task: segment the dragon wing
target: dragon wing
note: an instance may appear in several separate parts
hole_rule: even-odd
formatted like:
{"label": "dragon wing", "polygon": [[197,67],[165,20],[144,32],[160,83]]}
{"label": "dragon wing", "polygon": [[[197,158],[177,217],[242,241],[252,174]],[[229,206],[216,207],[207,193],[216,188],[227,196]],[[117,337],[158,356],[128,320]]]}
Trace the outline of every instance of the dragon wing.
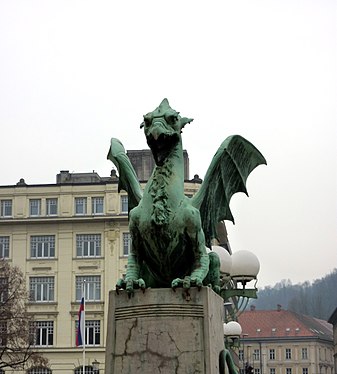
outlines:
{"label": "dragon wing", "polygon": [[252,170],[261,164],[266,164],[266,160],[254,145],[239,135],[236,135],[226,138],[217,151],[208,169],[203,182],[199,190],[191,200],[192,205],[199,209],[207,247],[211,247],[211,240],[218,237],[216,228],[219,221],[228,220],[235,222],[229,206],[230,200],[233,195],[238,192],[243,192],[248,196],[246,188],[246,181]]}
{"label": "dragon wing", "polygon": [[128,193],[128,207],[129,211],[136,206],[137,206],[142,197],[142,190],[135,171],[125,151],[123,144],[116,138],[112,138],[110,148],[106,159],[110,159],[118,169],[119,177],[118,192],[123,189]]}

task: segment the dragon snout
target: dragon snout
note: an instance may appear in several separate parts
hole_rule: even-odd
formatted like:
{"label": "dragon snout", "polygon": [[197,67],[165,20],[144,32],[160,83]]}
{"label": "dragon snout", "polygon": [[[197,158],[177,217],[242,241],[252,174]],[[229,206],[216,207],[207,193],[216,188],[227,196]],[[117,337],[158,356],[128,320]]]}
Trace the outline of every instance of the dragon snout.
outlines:
{"label": "dragon snout", "polygon": [[165,129],[165,125],[163,122],[159,121],[154,121],[156,122],[153,122],[151,127],[150,129],[150,133],[154,139],[156,142],[162,133],[163,135],[163,129]]}

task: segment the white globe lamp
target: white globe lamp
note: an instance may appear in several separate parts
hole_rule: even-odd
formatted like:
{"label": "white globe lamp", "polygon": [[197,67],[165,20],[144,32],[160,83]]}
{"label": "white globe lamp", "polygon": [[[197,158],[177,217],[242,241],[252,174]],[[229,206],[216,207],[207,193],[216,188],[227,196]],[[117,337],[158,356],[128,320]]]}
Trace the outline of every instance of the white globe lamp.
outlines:
{"label": "white globe lamp", "polygon": [[214,245],[216,246],[212,246],[212,251],[218,254],[218,255],[220,259],[220,272],[225,275],[229,275],[231,274],[232,264],[232,258],[228,251],[223,247]]}
{"label": "white globe lamp", "polygon": [[260,264],[258,259],[256,255],[249,251],[245,250],[241,250],[236,252],[232,254],[232,261],[231,278],[235,280],[244,284],[244,285],[248,282],[256,278],[260,268]]}
{"label": "white globe lamp", "polygon": [[242,332],[242,330],[241,326],[238,322],[234,321],[229,321],[231,322],[225,323],[223,324],[224,334],[225,336],[230,337],[237,337],[241,336]]}

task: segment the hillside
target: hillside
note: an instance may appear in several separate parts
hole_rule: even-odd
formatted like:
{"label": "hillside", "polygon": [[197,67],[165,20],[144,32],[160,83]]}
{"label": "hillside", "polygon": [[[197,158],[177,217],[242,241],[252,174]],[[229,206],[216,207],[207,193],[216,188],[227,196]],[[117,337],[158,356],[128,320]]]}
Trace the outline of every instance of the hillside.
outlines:
{"label": "hillside", "polygon": [[320,279],[316,280],[311,283],[309,282],[293,285],[290,280],[283,280],[275,285],[274,287],[269,286],[259,290],[258,293],[258,299],[250,302],[251,305],[255,305],[258,310],[268,310],[275,309],[279,303],[283,309],[287,309],[299,313],[326,320],[330,317],[332,313],[337,306],[337,269],[334,269],[331,273]]}

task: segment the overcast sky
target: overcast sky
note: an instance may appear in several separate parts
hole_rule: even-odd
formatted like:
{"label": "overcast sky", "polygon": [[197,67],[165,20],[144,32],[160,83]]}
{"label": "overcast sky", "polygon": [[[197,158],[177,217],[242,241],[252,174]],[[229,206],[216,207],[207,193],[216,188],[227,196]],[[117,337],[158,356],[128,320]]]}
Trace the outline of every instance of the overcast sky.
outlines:
{"label": "overcast sky", "polygon": [[83,172],[95,170],[102,176],[109,176],[112,165],[106,158],[111,136],[119,138],[127,149],[147,149],[143,133],[139,128],[143,115],[157,107],[164,97],[168,98],[172,107],[195,120],[184,128],[183,141],[190,157],[190,177],[198,173],[202,178],[218,146],[229,135],[240,134],[252,142],[265,156],[269,166],[259,166],[248,179],[249,198],[241,194],[234,197],[230,205],[237,224],[227,224],[232,250],[249,249],[257,255],[261,264],[258,286],[272,285],[283,279],[290,279],[294,283],[320,278],[337,267],[337,53],[337,4],[335,0],[201,1],[61,1],[0,0],[0,98],[1,158],[0,185],[14,185],[23,177],[28,184],[55,183],[58,171]]}

